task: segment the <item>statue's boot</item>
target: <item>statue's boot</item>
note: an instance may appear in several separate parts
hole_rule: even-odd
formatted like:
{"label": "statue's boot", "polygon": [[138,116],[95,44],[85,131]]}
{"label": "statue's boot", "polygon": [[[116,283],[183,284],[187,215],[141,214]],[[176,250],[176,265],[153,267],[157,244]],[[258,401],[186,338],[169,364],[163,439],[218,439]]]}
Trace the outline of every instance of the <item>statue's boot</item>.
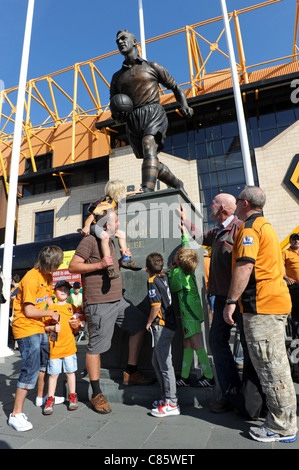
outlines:
{"label": "statue's boot", "polygon": [[184,189],[184,185],[182,181],[176,177],[164,163],[160,162],[159,163],[159,170],[157,178],[168,186],[179,189]]}

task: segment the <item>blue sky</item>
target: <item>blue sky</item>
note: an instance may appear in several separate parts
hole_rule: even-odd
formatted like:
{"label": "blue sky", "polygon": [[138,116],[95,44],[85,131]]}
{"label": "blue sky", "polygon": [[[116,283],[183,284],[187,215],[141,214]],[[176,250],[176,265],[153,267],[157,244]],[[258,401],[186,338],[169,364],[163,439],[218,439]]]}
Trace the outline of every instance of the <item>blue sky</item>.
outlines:
{"label": "blue sky", "polygon": [[[129,29],[140,39],[139,30],[138,0],[83,0],[35,0],[35,4],[29,64],[27,79],[37,78],[86,60],[94,58],[116,49],[115,36],[118,29]],[[296,5],[296,0],[283,0],[278,3],[241,15],[240,19],[247,64],[248,65],[292,54],[292,50]],[[176,29],[221,15],[220,0],[143,0],[146,39],[151,38]],[[1,0],[1,25],[0,32],[2,65],[0,71],[0,78],[4,83],[5,90],[18,84],[27,7],[27,0]],[[186,46],[185,36],[181,35],[175,38],[160,41],[147,47],[147,58],[162,63],[175,77],[179,83],[187,79]],[[218,22],[210,26],[196,30],[214,43],[223,28],[223,22]],[[261,3],[262,0],[227,0],[227,11],[232,11]],[[209,72],[230,66],[229,62],[217,54],[213,54],[213,60],[206,66]],[[104,76],[109,82],[113,73],[121,64],[123,58],[119,55],[105,65]],[[220,47],[226,52],[226,44],[224,35]],[[208,52],[206,46],[202,43],[204,57]]]}

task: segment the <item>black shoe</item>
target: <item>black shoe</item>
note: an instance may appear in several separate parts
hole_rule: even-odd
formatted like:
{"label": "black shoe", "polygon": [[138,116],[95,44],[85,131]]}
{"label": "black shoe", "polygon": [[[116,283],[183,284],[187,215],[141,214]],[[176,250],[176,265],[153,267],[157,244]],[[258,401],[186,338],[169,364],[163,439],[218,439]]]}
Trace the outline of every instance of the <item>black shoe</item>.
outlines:
{"label": "black shoe", "polygon": [[216,413],[218,414],[227,412],[233,409],[233,408],[230,402],[226,400],[222,399],[219,400],[214,402],[209,405],[209,408],[211,412]]}
{"label": "black shoe", "polygon": [[196,381],[192,383],[193,388],[194,387],[201,388],[215,387],[216,384],[215,381],[214,377],[210,379],[211,378],[207,378],[204,376],[202,377]]}
{"label": "black shoe", "polygon": [[176,379],[176,385],[179,387],[189,387],[190,385],[190,380],[185,378],[179,377],[180,378]]}

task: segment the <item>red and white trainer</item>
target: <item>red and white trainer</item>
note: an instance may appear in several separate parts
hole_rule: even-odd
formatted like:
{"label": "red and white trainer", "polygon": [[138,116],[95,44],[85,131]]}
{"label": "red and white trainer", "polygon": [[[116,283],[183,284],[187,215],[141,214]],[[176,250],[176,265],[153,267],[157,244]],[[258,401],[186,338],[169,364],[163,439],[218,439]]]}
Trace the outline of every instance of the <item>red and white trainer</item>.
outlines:
{"label": "red and white trainer", "polygon": [[151,415],[157,417],[161,417],[163,418],[169,416],[176,416],[180,415],[180,408],[178,404],[174,405],[170,404],[170,400],[166,400],[163,404],[156,408],[152,408]]}
{"label": "red and white trainer", "polygon": [[69,404],[68,409],[70,410],[74,410],[78,409],[78,400],[76,392],[75,394],[70,394],[69,397]]}

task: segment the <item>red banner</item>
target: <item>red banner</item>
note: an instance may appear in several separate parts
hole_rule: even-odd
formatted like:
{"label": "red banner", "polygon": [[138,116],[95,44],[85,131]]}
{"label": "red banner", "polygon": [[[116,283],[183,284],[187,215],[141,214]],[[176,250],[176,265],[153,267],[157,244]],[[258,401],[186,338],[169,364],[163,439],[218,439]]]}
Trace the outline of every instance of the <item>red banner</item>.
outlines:
{"label": "red banner", "polygon": [[71,284],[71,285],[76,281],[81,283],[81,275],[79,274],[72,274],[66,269],[61,269],[63,270],[58,270],[56,271],[52,274],[53,278],[53,288],[57,282],[61,280],[65,280]]}

